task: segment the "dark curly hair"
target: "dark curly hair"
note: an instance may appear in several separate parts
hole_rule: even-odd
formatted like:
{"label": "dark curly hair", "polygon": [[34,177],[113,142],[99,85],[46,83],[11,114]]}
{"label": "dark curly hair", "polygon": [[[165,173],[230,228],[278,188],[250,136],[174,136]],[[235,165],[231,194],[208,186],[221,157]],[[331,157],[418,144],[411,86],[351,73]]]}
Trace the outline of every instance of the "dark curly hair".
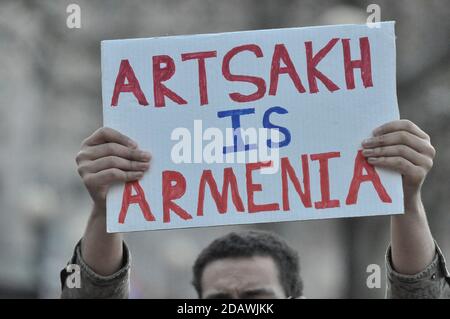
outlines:
{"label": "dark curly hair", "polygon": [[303,284],[300,274],[299,258],[297,252],[290,247],[284,240],[277,235],[273,233],[261,231],[245,231],[241,232],[233,232],[226,235],[215,240],[201,252],[193,266],[193,279],[192,283],[200,299],[202,295],[201,279],[205,267],[212,262],[220,259],[258,256],[263,257],[271,257],[275,262],[279,271],[279,280],[285,292],[286,296],[297,297],[302,296]]}

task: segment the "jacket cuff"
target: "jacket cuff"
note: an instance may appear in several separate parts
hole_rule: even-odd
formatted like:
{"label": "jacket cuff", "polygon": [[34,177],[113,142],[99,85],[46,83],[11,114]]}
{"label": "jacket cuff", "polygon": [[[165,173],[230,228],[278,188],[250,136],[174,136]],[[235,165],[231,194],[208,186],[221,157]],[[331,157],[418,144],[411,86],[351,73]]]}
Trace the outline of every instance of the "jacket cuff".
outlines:
{"label": "jacket cuff", "polygon": [[415,274],[410,275],[402,274],[394,270],[392,260],[391,246],[388,247],[386,255],[386,264],[388,276],[394,279],[404,282],[414,282],[423,279],[433,279],[432,277],[440,276],[441,277],[450,277],[446,267],[446,263],[445,258],[440,248],[435,241],[436,252],[433,261],[423,270]]}
{"label": "jacket cuff", "polygon": [[124,241],[123,244],[123,263],[120,269],[113,274],[112,275],[104,276],[97,273],[86,263],[81,254],[81,239],[75,247],[73,255],[69,263],[78,265],[80,269],[81,281],[81,288],[72,288],[66,287],[66,280],[71,273],[66,268],[62,270],[60,275],[62,290],[62,298],[128,298],[129,286],[129,276],[131,264],[131,257],[130,252]]}
{"label": "jacket cuff", "polygon": [[442,283],[448,280],[449,276],[446,266],[446,262],[441,250],[435,242],[436,252],[432,262],[423,270],[413,275],[402,274],[393,269],[391,246],[388,247],[386,255],[386,263],[388,284],[387,291],[387,298],[439,298],[442,293],[441,289]]}

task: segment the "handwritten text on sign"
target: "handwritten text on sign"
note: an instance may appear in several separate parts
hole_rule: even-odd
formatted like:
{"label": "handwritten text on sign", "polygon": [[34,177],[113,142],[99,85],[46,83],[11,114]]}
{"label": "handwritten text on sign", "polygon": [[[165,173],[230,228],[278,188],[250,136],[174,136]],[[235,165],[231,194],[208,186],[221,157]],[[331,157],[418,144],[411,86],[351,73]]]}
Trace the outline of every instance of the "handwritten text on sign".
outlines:
{"label": "handwritten text on sign", "polygon": [[386,21],[378,28],[356,25],[285,29],[142,39],[102,41],[102,78],[104,125],[116,129],[138,142],[140,148],[152,152],[151,170],[139,181],[113,186],[108,195],[108,231],[114,232],[327,218],[391,214],[403,212],[401,176],[392,172],[372,168],[359,152],[361,141],[369,136],[375,127],[398,118],[395,82],[395,46],[394,23]]}

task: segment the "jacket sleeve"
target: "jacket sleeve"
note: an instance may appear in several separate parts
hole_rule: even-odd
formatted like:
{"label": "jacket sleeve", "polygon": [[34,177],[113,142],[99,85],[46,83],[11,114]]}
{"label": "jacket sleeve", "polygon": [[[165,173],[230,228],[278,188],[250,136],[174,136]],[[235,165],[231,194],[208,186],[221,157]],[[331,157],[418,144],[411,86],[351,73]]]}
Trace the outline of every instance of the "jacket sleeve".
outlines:
{"label": "jacket sleeve", "polygon": [[416,274],[410,275],[400,274],[394,270],[392,262],[391,248],[389,245],[386,255],[387,281],[387,288],[386,297],[393,299],[421,299],[444,298],[450,298],[450,277],[446,267],[446,261],[438,245],[436,243],[436,253],[432,262],[422,271]]}
{"label": "jacket sleeve", "polygon": [[123,242],[123,250],[124,254],[122,267],[114,274],[107,276],[103,276],[96,273],[88,266],[81,256],[80,240],[74,250],[73,256],[67,266],[61,271],[60,276],[62,291],[61,298],[79,298],[126,299],[129,295],[129,285],[131,258],[127,245]]}

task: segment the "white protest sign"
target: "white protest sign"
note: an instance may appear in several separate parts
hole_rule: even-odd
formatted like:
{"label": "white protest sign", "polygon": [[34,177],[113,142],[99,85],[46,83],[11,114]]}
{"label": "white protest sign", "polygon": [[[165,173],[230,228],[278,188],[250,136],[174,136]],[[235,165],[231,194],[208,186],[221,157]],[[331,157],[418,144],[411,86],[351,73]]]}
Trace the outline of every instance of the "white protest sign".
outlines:
{"label": "white protest sign", "polygon": [[395,35],[393,22],[384,22],[377,28],[370,28],[366,25],[346,25],[254,31],[141,39],[102,41],[102,85],[104,126],[118,130],[136,141],[140,148],[152,154],[151,168],[140,181],[112,186],[107,197],[107,227],[109,232],[117,232],[317,219],[343,217],[395,214],[404,212],[401,176],[395,172],[372,168],[360,154],[362,140],[370,136],[373,129],[382,124],[399,118],[396,93]]}

